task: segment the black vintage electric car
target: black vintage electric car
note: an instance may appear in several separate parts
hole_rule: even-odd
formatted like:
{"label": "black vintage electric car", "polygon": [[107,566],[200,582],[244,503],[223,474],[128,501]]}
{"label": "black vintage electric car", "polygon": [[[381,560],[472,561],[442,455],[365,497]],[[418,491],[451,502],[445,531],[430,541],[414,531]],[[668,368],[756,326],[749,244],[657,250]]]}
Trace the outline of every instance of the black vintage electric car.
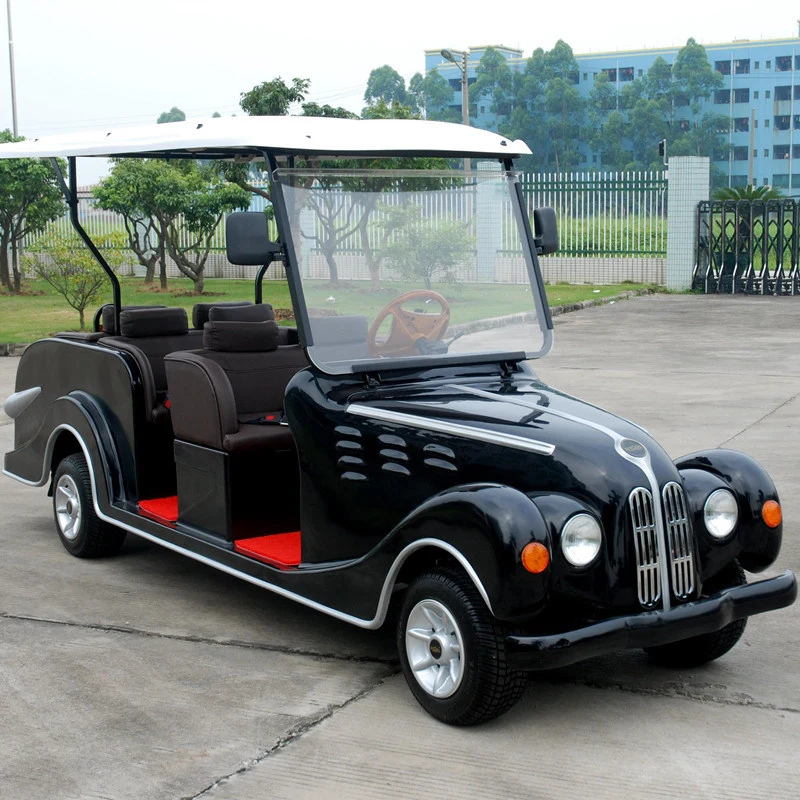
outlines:
{"label": "black vintage electric car", "polygon": [[[759,572],[776,561],[782,538],[781,508],[767,472],[746,455],[726,449],[694,453],[673,461],[642,428],[542,384],[530,364],[552,346],[552,328],[537,256],[558,248],[553,211],[540,208],[531,223],[512,164],[528,147],[489,132],[444,123],[293,118],[262,118],[183,123],[1,145],[0,157],[68,158],[70,178],[61,180],[76,228],[104,264],[82,227],[77,207],[76,156],[254,160],[268,175],[277,236],[271,242],[266,214],[242,211],[227,219],[228,260],[258,267],[254,303],[196,305],[190,321],[183,309],[124,307],[113,271],[114,303],[104,308],[90,335],[63,334],[32,344],[23,355],[6,411],[15,421],[15,448],[5,456],[4,474],[34,486],[49,484],[58,534],[67,551],[78,557],[112,556],[130,532],[354,625],[378,629],[394,607],[400,660],[410,689],[425,710],[449,724],[474,724],[504,713],[522,695],[526,671],[556,667],[622,648],[644,648],[656,661],[686,667],[719,658],[738,641],[748,616],[792,604],[797,594],[792,573],[748,585],[743,570]],[[286,271],[297,327],[277,325],[263,280],[268,268]],[[422,157],[439,159],[449,169],[411,169]],[[472,170],[453,167],[469,157]]]}

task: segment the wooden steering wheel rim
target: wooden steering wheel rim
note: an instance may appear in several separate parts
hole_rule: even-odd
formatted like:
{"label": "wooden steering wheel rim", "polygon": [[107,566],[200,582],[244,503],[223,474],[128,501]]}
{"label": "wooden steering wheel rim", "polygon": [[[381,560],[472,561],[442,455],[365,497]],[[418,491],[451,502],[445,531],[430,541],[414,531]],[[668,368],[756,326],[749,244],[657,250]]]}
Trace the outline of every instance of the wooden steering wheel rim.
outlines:
{"label": "wooden steering wheel rim", "polygon": [[[413,353],[417,340],[424,337],[429,341],[436,341],[443,337],[449,324],[450,316],[449,305],[444,297],[435,291],[425,289],[406,292],[388,303],[378,314],[369,329],[367,339],[371,356],[394,356]],[[441,311],[437,316],[408,311],[402,308],[405,302],[417,298],[436,301],[441,307]],[[390,314],[393,318],[392,326],[386,342],[378,343],[375,338],[382,323]]]}

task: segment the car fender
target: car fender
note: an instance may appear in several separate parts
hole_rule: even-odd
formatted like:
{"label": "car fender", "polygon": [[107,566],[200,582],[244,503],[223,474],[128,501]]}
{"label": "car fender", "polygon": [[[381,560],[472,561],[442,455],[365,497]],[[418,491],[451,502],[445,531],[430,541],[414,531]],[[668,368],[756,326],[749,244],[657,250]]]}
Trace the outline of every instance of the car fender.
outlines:
{"label": "car fender", "polygon": [[550,582],[550,566],[538,575],[530,574],[521,566],[521,549],[530,542],[541,542],[551,551],[550,533],[540,510],[532,500],[518,490],[499,484],[482,483],[457,486],[431,497],[400,522],[383,544],[396,552],[412,552],[410,546],[419,541],[444,543],[470,575],[495,616],[503,621],[535,615],[546,603]]}
{"label": "car fender", "polygon": [[[762,518],[762,506],[769,500],[780,501],[773,482],[762,466],[750,456],[734,450],[717,449],[693,453],[678,459],[675,463],[683,478],[694,524],[702,566],[702,577],[710,577],[735,557],[745,569],[751,572],[761,572],[775,561],[779,553],[782,539],[782,523],[771,529]],[[729,540],[717,543],[707,533],[703,519],[703,507],[708,496],[714,489],[723,487],[731,490],[736,497],[739,509],[739,525]]]}

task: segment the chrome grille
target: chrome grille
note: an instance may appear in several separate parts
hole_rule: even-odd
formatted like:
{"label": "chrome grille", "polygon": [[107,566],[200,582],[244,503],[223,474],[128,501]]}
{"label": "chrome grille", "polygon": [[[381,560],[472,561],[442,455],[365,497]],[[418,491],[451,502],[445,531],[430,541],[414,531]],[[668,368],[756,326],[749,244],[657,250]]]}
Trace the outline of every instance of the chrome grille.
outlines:
{"label": "chrome grille", "polygon": [[692,594],[694,587],[694,574],[692,536],[683,490],[679,484],[672,482],[663,487],[662,493],[671,565],[672,591],[676,598],[685,600]]}
{"label": "chrome grille", "polygon": [[629,497],[629,505],[633,529],[637,566],[637,581],[638,597],[641,605],[646,608],[653,608],[661,597],[657,539],[652,494],[644,488],[636,488]]}

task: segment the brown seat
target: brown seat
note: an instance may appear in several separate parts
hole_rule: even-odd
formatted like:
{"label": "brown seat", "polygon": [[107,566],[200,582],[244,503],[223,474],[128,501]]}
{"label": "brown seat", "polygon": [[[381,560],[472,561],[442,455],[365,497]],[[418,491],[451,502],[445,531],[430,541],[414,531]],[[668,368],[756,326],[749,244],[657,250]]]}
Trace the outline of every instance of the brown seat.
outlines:
{"label": "brown seat", "polygon": [[186,309],[178,308],[151,307],[125,310],[120,313],[120,335],[104,336],[97,344],[127,353],[135,360],[141,376],[145,400],[145,417],[150,422],[157,423],[170,418],[167,404],[167,382],[163,359],[170,352],[196,349],[201,343],[203,334],[199,331],[189,331]]}
{"label": "brown seat", "polygon": [[211,309],[209,322],[205,324],[202,351],[172,353],[165,358],[165,363],[174,431],[177,439],[232,453],[263,449],[288,449],[293,447],[293,438],[287,425],[281,423],[286,386],[293,376],[309,364],[300,345],[280,345],[280,333],[270,306],[265,304],[238,308]]}

